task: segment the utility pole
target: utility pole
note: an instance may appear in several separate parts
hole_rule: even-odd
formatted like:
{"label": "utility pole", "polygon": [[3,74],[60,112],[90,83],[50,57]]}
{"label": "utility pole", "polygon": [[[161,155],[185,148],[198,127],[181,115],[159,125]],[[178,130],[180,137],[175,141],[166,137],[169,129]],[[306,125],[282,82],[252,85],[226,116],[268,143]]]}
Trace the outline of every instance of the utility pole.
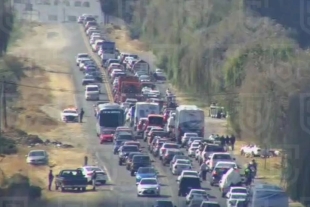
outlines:
{"label": "utility pole", "polygon": [[5,81],[5,77],[3,75],[3,90],[2,88],[3,92],[3,99],[2,97],[3,105],[3,119],[4,129],[6,129],[8,125],[7,122],[7,113],[6,98],[6,85],[4,79]]}

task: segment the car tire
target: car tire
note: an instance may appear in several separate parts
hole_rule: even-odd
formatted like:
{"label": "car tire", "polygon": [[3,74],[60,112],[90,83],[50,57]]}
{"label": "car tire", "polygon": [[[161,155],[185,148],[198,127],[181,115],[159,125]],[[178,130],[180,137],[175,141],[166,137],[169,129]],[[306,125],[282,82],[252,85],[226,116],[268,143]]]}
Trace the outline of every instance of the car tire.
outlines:
{"label": "car tire", "polygon": [[61,192],[65,192],[65,188],[63,187],[61,187]]}
{"label": "car tire", "polygon": [[133,169],[130,173],[131,176],[134,176],[134,172]]}

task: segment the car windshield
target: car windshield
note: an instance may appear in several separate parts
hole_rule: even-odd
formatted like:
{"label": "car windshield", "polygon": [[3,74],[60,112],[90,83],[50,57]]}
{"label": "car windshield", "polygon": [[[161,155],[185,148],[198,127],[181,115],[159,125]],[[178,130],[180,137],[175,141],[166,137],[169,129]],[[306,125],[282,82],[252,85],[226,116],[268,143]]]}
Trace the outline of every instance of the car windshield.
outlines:
{"label": "car windshield", "polygon": [[247,189],[239,188],[235,188],[237,189],[232,189],[232,193],[247,193]]}
{"label": "car windshield", "polygon": [[226,154],[215,154],[213,157],[213,159],[229,160],[231,160],[232,159],[230,155]]}
{"label": "car windshield", "polygon": [[98,87],[94,87],[96,86],[92,87],[87,87],[87,91],[98,91],[99,90]]}
{"label": "car windshield", "polygon": [[86,167],[86,170],[89,171],[102,171],[100,168],[96,167]]}
{"label": "car windshield", "polygon": [[29,153],[29,156],[45,156],[45,155],[44,151],[33,151]]}
{"label": "car windshield", "polygon": [[153,179],[142,179],[140,183],[140,184],[151,185],[156,185],[157,184],[157,180]]}
{"label": "car windshield", "polygon": [[133,162],[137,163],[138,162],[150,162],[150,157],[148,156],[134,156],[133,158]]}
{"label": "car windshield", "polygon": [[234,163],[230,163],[232,164],[228,163],[223,164],[225,163],[222,164],[220,163],[216,165],[216,168],[227,168],[236,167],[236,164]]}
{"label": "car windshield", "polygon": [[193,145],[192,143],[192,148],[198,148],[199,147],[199,143],[194,143]]}
{"label": "car windshield", "polygon": [[116,145],[120,145],[124,142],[121,140],[117,140],[116,143]]}
{"label": "car windshield", "polygon": [[146,168],[140,167],[138,171],[139,174],[155,174],[156,172],[154,168]]}
{"label": "car windshield", "polygon": [[188,160],[177,160],[177,163],[180,164],[189,164],[191,162]]}
{"label": "car windshield", "polygon": [[122,140],[133,140],[133,139],[132,135],[128,134],[129,135],[125,134],[127,135],[119,135],[117,139]]}
{"label": "car windshield", "polygon": [[76,114],[77,112],[73,110],[65,110],[62,112],[67,113],[71,113]]}
{"label": "car windshield", "polygon": [[215,203],[203,203],[201,207],[220,207],[220,205]]}
{"label": "car windshield", "polygon": [[206,191],[193,191],[192,194],[199,195],[207,195]]}
{"label": "car windshield", "polygon": [[125,152],[130,152],[139,151],[137,146],[123,146],[122,151]]}
{"label": "car windshield", "polygon": [[246,199],[246,194],[232,194],[231,197],[231,199]]}
{"label": "car windshield", "polygon": [[186,137],[190,137],[197,136],[199,134],[195,133],[186,133],[185,135]]}
{"label": "car windshield", "polygon": [[208,152],[224,152],[224,148],[222,146],[216,145],[207,145],[206,150]]}
{"label": "car windshield", "polygon": [[78,58],[88,58],[89,57],[88,54],[82,54],[78,55]]}
{"label": "car windshield", "polygon": [[196,176],[199,174],[196,172],[184,172],[183,175],[185,176],[189,176],[187,175],[192,176]]}
{"label": "car windshield", "polygon": [[114,131],[102,131],[102,134],[106,135],[110,135],[114,133]]}
{"label": "car windshield", "polygon": [[155,206],[160,207],[173,207],[173,203],[170,201],[157,201],[157,205]]}
{"label": "car windshield", "polygon": [[169,149],[170,148],[178,148],[178,145],[174,144],[165,144],[165,148]]}

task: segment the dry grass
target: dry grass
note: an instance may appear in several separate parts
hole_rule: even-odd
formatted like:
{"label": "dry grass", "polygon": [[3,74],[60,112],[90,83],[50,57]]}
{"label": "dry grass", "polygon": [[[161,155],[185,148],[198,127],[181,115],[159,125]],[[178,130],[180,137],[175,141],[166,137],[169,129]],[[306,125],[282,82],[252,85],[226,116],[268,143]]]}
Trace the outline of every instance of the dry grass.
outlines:
{"label": "dry grass", "polygon": [[[43,195],[48,198],[55,197],[54,192],[46,191],[47,181],[47,177],[50,167],[56,172],[63,168],[76,168],[82,166],[85,153],[86,142],[81,124],[67,124],[60,122],[60,113],[63,108],[76,105],[73,82],[70,73],[70,67],[66,60],[61,54],[64,49],[69,46],[70,41],[66,36],[66,31],[62,26],[42,25],[35,25],[32,29],[28,29],[24,35],[8,53],[25,59],[25,64],[31,65],[32,70],[26,72],[26,77],[21,80],[20,84],[32,87],[19,86],[19,99],[12,103],[15,110],[11,111],[9,123],[11,127],[21,129],[29,133],[38,135],[43,139],[55,140],[74,145],[75,149],[64,149],[53,147],[48,147],[40,146],[34,147],[47,150],[50,156],[50,166],[31,166],[25,163],[25,155],[34,148],[20,147],[20,152],[16,155],[7,156],[2,160],[1,164],[5,177],[9,177],[14,173],[19,172],[29,176],[32,183],[38,185],[43,188]],[[45,88],[40,90],[36,87]],[[91,163],[90,155],[89,159]]]}

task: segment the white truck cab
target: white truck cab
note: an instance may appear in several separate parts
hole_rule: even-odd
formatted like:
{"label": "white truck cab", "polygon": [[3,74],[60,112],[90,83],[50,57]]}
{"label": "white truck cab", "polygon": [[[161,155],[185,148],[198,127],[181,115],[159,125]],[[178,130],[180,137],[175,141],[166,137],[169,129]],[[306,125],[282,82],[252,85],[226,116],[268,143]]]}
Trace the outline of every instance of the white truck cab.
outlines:
{"label": "white truck cab", "polygon": [[100,98],[100,89],[98,85],[86,85],[85,90],[85,99],[88,100],[99,100]]}

